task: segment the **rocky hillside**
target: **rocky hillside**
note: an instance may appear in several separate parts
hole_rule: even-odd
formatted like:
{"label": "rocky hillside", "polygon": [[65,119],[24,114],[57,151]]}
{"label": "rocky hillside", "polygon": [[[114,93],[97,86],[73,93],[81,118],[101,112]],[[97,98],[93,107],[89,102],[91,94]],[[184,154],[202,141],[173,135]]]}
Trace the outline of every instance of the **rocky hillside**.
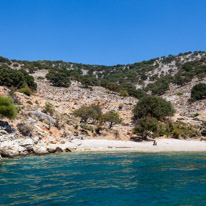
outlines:
{"label": "rocky hillside", "polygon": [[[89,139],[89,138],[129,140],[133,135],[132,109],[138,101],[139,95],[149,94],[158,95],[170,101],[173,105],[176,111],[175,116],[170,119],[175,122],[179,121],[199,127],[204,127],[206,119],[206,100],[200,100],[192,103],[188,101],[191,95],[191,90],[193,86],[201,82],[206,82],[206,52],[189,52],[175,56],[163,57],[137,63],[125,65],[107,66],[77,64],[60,61],[38,61],[32,62],[26,61],[10,60],[0,57],[0,70],[4,68],[10,68],[13,70],[18,70],[22,69],[28,71],[33,77],[37,85],[36,91],[29,95],[17,90],[11,94],[11,88],[3,85],[0,88],[0,96],[12,96],[16,104],[19,108],[19,112],[15,120],[1,119],[0,141],[0,154],[3,156],[12,156],[30,154],[30,153],[41,154],[59,151],[69,151],[75,149],[81,144],[79,140],[83,138]],[[91,105],[98,105],[104,114],[109,111],[116,111],[123,121],[109,129],[109,122],[95,122],[90,119],[85,123],[80,121],[80,118],[74,116],[73,112],[83,106],[87,106]],[[78,73],[68,73],[70,80],[69,86],[56,86],[47,78],[47,74],[54,71],[59,75],[58,71],[63,68],[64,77],[66,71],[75,71]],[[9,132],[6,129],[5,121],[15,131]],[[52,110],[48,110],[47,105],[49,104]],[[101,127],[101,132],[96,131]]]}

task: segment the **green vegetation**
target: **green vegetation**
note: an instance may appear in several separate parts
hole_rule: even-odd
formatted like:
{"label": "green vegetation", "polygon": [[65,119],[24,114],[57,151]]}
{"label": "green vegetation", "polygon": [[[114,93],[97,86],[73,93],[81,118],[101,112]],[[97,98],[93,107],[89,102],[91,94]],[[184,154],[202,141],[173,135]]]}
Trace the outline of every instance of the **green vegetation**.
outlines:
{"label": "green vegetation", "polygon": [[28,104],[33,105],[33,104],[30,100],[25,102]]}
{"label": "green vegetation", "polygon": [[46,103],[44,108],[43,111],[44,112],[52,116],[54,114],[55,110],[54,106],[52,104],[48,103]]}
{"label": "green vegetation", "polygon": [[182,138],[186,139],[187,138],[197,137],[201,135],[199,129],[194,127],[194,126],[187,124],[184,123],[180,121],[179,122],[163,121],[157,121],[157,119],[156,118],[146,117],[147,118],[140,119],[139,124],[134,128],[133,132],[136,134],[141,136],[145,138],[149,137],[154,138],[162,136],[170,137],[178,139]]}
{"label": "green vegetation", "polygon": [[171,103],[159,97],[147,96],[140,99],[140,101],[135,106],[133,111],[134,115],[134,120],[136,120],[137,124],[133,131],[135,134],[140,135],[145,138],[149,137],[148,136],[153,138],[161,136],[167,136],[175,138],[187,138],[196,137],[201,134],[200,133],[198,129],[188,124],[186,124],[180,121],[178,122],[172,122],[166,119],[165,118],[165,117],[174,115],[174,110],[172,106],[171,107]]}
{"label": "green vegetation", "polygon": [[[18,89],[27,86],[33,90],[35,90],[35,85],[30,85],[32,79],[24,81],[23,79],[27,79],[28,75],[23,77],[19,74],[16,75],[16,73],[29,71],[29,73],[44,69],[49,70],[49,72],[46,76],[53,86],[69,87],[72,79],[79,82],[86,88],[93,86],[101,86],[111,91],[119,93],[122,97],[132,96],[139,99],[146,95],[146,93],[154,95],[161,95],[168,91],[170,84],[175,84],[181,86],[186,84],[196,77],[199,79],[206,77],[206,53],[201,51],[194,52],[181,53],[177,56],[171,55],[167,57],[156,58],[146,61],[138,62],[133,64],[108,66],[100,65],[79,64],[77,63],[58,61],[49,61],[45,60],[41,61],[25,61],[9,60],[0,56],[1,69],[0,76],[0,85],[8,86],[9,87],[13,86]],[[172,70],[172,68],[166,71],[162,71],[161,74],[153,71],[161,69],[158,67],[163,64],[169,67],[171,63],[175,63],[178,69],[177,73]],[[3,74],[3,79],[9,79],[9,81],[1,80],[2,75],[1,74],[3,68],[8,70],[8,65],[20,66],[22,71],[16,70],[3,72],[8,74],[6,78]],[[198,56],[197,55],[202,55],[201,58],[194,61],[190,61]],[[136,89],[137,84],[142,85],[141,89]],[[145,80],[150,80],[149,84],[145,86]],[[187,62],[186,63],[180,58],[184,58]],[[83,75],[83,70],[88,74]],[[13,78],[18,79],[16,82]],[[14,74],[14,75],[8,73],[10,72]]]}
{"label": "green vegetation", "polygon": [[89,120],[87,119],[97,120],[101,117],[102,114],[101,109],[98,105],[93,105],[89,106],[83,106],[80,108],[74,111],[73,114],[74,116],[79,117],[81,118],[81,122],[85,122],[85,123]]}
{"label": "green vegetation", "polygon": [[83,124],[81,124],[80,127],[85,130],[87,130],[93,132],[93,127]]}
{"label": "green vegetation", "polygon": [[[99,130],[101,129],[100,126],[102,123],[103,122],[109,122],[109,129],[111,129],[114,124],[118,124],[122,121],[117,112],[113,111],[106,112],[105,114],[102,114],[101,108],[97,105],[91,105],[89,106],[83,106],[80,108],[74,111],[73,114],[74,116],[82,118],[81,119],[80,123],[81,122],[87,123],[88,120],[91,119],[93,120],[93,123],[97,123],[97,121],[99,122],[98,126]],[[86,128],[88,129],[84,128],[84,129],[88,130],[90,129]],[[82,128],[86,126],[81,126]]]}
{"label": "green vegetation", "polygon": [[0,117],[5,117],[9,119],[14,119],[16,116],[18,112],[18,108],[14,105],[12,98],[8,97],[4,97],[0,96]]}
{"label": "green vegetation", "polygon": [[32,94],[32,90],[27,86],[25,86],[25,87],[18,90],[17,91],[26,95],[29,96]]}
{"label": "green vegetation", "polygon": [[122,122],[121,118],[120,118],[118,113],[114,111],[110,111],[106,113],[102,116],[102,119],[107,122],[110,122],[109,129],[111,129],[113,125],[114,124],[118,124]]}
{"label": "green vegetation", "polygon": [[21,69],[22,70],[14,70],[7,67],[2,67],[1,65],[0,70],[0,86],[14,87],[14,88],[18,89],[23,88],[27,86],[32,90],[36,90],[37,86],[35,82],[34,83],[34,78],[28,74],[25,70]]}
{"label": "green vegetation", "polygon": [[201,100],[206,98],[206,84],[204,83],[200,83],[196,85],[192,88],[191,93],[191,97],[192,101]]}
{"label": "green vegetation", "polygon": [[167,116],[172,116],[174,113],[175,112],[170,102],[167,101],[162,98],[154,96],[149,96],[149,95],[140,99],[138,103],[136,105],[133,110],[134,116],[134,120],[135,120],[148,117],[148,116],[153,117],[159,120],[166,117]]}
{"label": "green vegetation", "polygon": [[145,138],[147,138],[147,136],[154,137],[160,136],[166,134],[166,131],[163,131],[165,127],[164,123],[160,122],[164,120],[166,116],[172,116],[175,112],[170,102],[167,101],[162,98],[154,96],[149,96],[149,95],[140,99],[138,103],[135,106],[133,110],[134,115],[133,119],[138,122],[137,126],[135,127],[133,131],[135,134],[143,136]]}
{"label": "green vegetation", "polygon": [[157,131],[158,125],[158,120],[155,118],[149,117],[145,117],[147,118],[141,118],[138,125],[134,128],[133,132],[136,134],[140,135],[146,139],[149,134],[150,136]]}
{"label": "green vegetation", "polygon": [[5,58],[1,56],[0,57],[0,63],[5,63],[10,64],[10,63],[9,59]]}
{"label": "green vegetation", "polygon": [[69,71],[65,69],[63,69],[53,70],[55,69],[49,71],[49,72],[46,76],[46,77],[54,86],[65,87],[69,87],[71,83],[69,73]]}

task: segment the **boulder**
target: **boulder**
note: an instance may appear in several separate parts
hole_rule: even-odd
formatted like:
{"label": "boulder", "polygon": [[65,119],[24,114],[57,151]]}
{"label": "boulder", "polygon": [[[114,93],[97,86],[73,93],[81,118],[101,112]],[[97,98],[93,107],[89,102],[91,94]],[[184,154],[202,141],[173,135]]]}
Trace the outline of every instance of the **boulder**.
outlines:
{"label": "boulder", "polygon": [[12,141],[4,141],[4,142],[0,144],[0,153],[2,156],[9,157],[13,157],[21,155],[27,155],[28,153],[28,152],[26,148],[19,145],[18,142]]}
{"label": "boulder", "polygon": [[34,146],[33,150],[35,154],[40,155],[48,154],[49,153],[46,147],[44,146],[37,145],[35,146]]}
{"label": "boulder", "polygon": [[37,136],[33,137],[32,138],[33,141],[36,145],[38,143],[39,139],[39,137]]}
{"label": "boulder", "polygon": [[5,131],[6,130],[1,129],[0,130],[0,136],[5,135],[9,134]]}
{"label": "boulder", "polygon": [[83,142],[79,139],[74,139],[70,142],[77,146],[80,146],[82,143]]}
{"label": "boulder", "polygon": [[57,148],[56,144],[49,144],[47,147],[47,151],[50,153],[55,153],[56,151],[56,146]]}
{"label": "boulder", "polygon": [[19,143],[18,144],[22,147],[26,148],[26,150],[30,152],[33,151],[34,143],[34,141],[33,140],[29,138],[30,139],[21,140],[17,140],[15,141]]}
{"label": "boulder", "polygon": [[69,142],[67,142],[63,144],[58,144],[59,147],[64,151],[69,152],[73,150],[76,150],[77,146],[76,144]]}
{"label": "boulder", "polygon": [[38,118],[38,119],[42,119],[48,121],[50,125],[53,125],[55,122],[53,118],[45,113],[44,113],[40,111],[34,110],[36,111],[32,111],[32,114]]}
{"label": "boulder", "polygon": [[49,153],[62,152],[64,151],[64,147],[63,149],[60,145],[59,147],[59,144],[50,144],[47,146],[47,150]]}
{"label": "boulder", "polygon": [[10,140],[8,136],[9,135],[3,135],[1,136],[0,137],[0,142],[9,141]]}
{"label": "boulder", "polygon": [[[0,142],[8,141],[13,140],[17,138],[17,134],[15,133],[11,133],[13,134],[8,134],[0,135]],[[3,134],[2,132],[1,134]]]}
{"label": "boulder", "polygon": [[15,129],[12,128],[8,123],[9,122],[3,121],[0,120],[0,128],[3,129],[9,133],[11,133],[15,132]]}
{"label": "boulder", "polygon": [[2,163],[2,158],[0,153],[0,166]]}

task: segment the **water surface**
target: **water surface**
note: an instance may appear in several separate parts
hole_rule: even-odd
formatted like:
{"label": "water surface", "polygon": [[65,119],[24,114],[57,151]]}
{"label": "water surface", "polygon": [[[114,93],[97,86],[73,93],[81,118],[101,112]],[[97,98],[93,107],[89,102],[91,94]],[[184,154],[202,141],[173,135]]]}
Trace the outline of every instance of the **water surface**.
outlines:
{"label": "water surface", "polygon": [[3,165],[0,166],[0,205],[73,205],[77,206],[81,205],[86,206],[134,206],[138,205],[147,206],[158,206],[162,205],[173,206],[182,205],[189,206],[206,205],[206,153],[199,154],[189,153],[169,153],[165,154],[161,153],[104,153],[96,154],[88,153],[84,154],[72,153],[65,153],[67,154],[40,156],[31,156],[4,161]]}

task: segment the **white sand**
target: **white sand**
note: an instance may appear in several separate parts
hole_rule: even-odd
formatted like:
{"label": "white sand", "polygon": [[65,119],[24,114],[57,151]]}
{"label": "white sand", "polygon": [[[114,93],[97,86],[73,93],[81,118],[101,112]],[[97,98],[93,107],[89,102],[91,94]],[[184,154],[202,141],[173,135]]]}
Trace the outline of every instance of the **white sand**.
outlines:
{"label": "white sand", "polygon": [[82,151],[125,151],[154,152],[185,151],[206,151],[206,141],[188,140],[165,139],[156,139],[157,143],[157,146],[153,146],[153,142],[151,141],[138,142],[126,141],[105,140],[103,139],[89,139],[87,140],[82,140],[82,144],[79,146],[77,150]]}

